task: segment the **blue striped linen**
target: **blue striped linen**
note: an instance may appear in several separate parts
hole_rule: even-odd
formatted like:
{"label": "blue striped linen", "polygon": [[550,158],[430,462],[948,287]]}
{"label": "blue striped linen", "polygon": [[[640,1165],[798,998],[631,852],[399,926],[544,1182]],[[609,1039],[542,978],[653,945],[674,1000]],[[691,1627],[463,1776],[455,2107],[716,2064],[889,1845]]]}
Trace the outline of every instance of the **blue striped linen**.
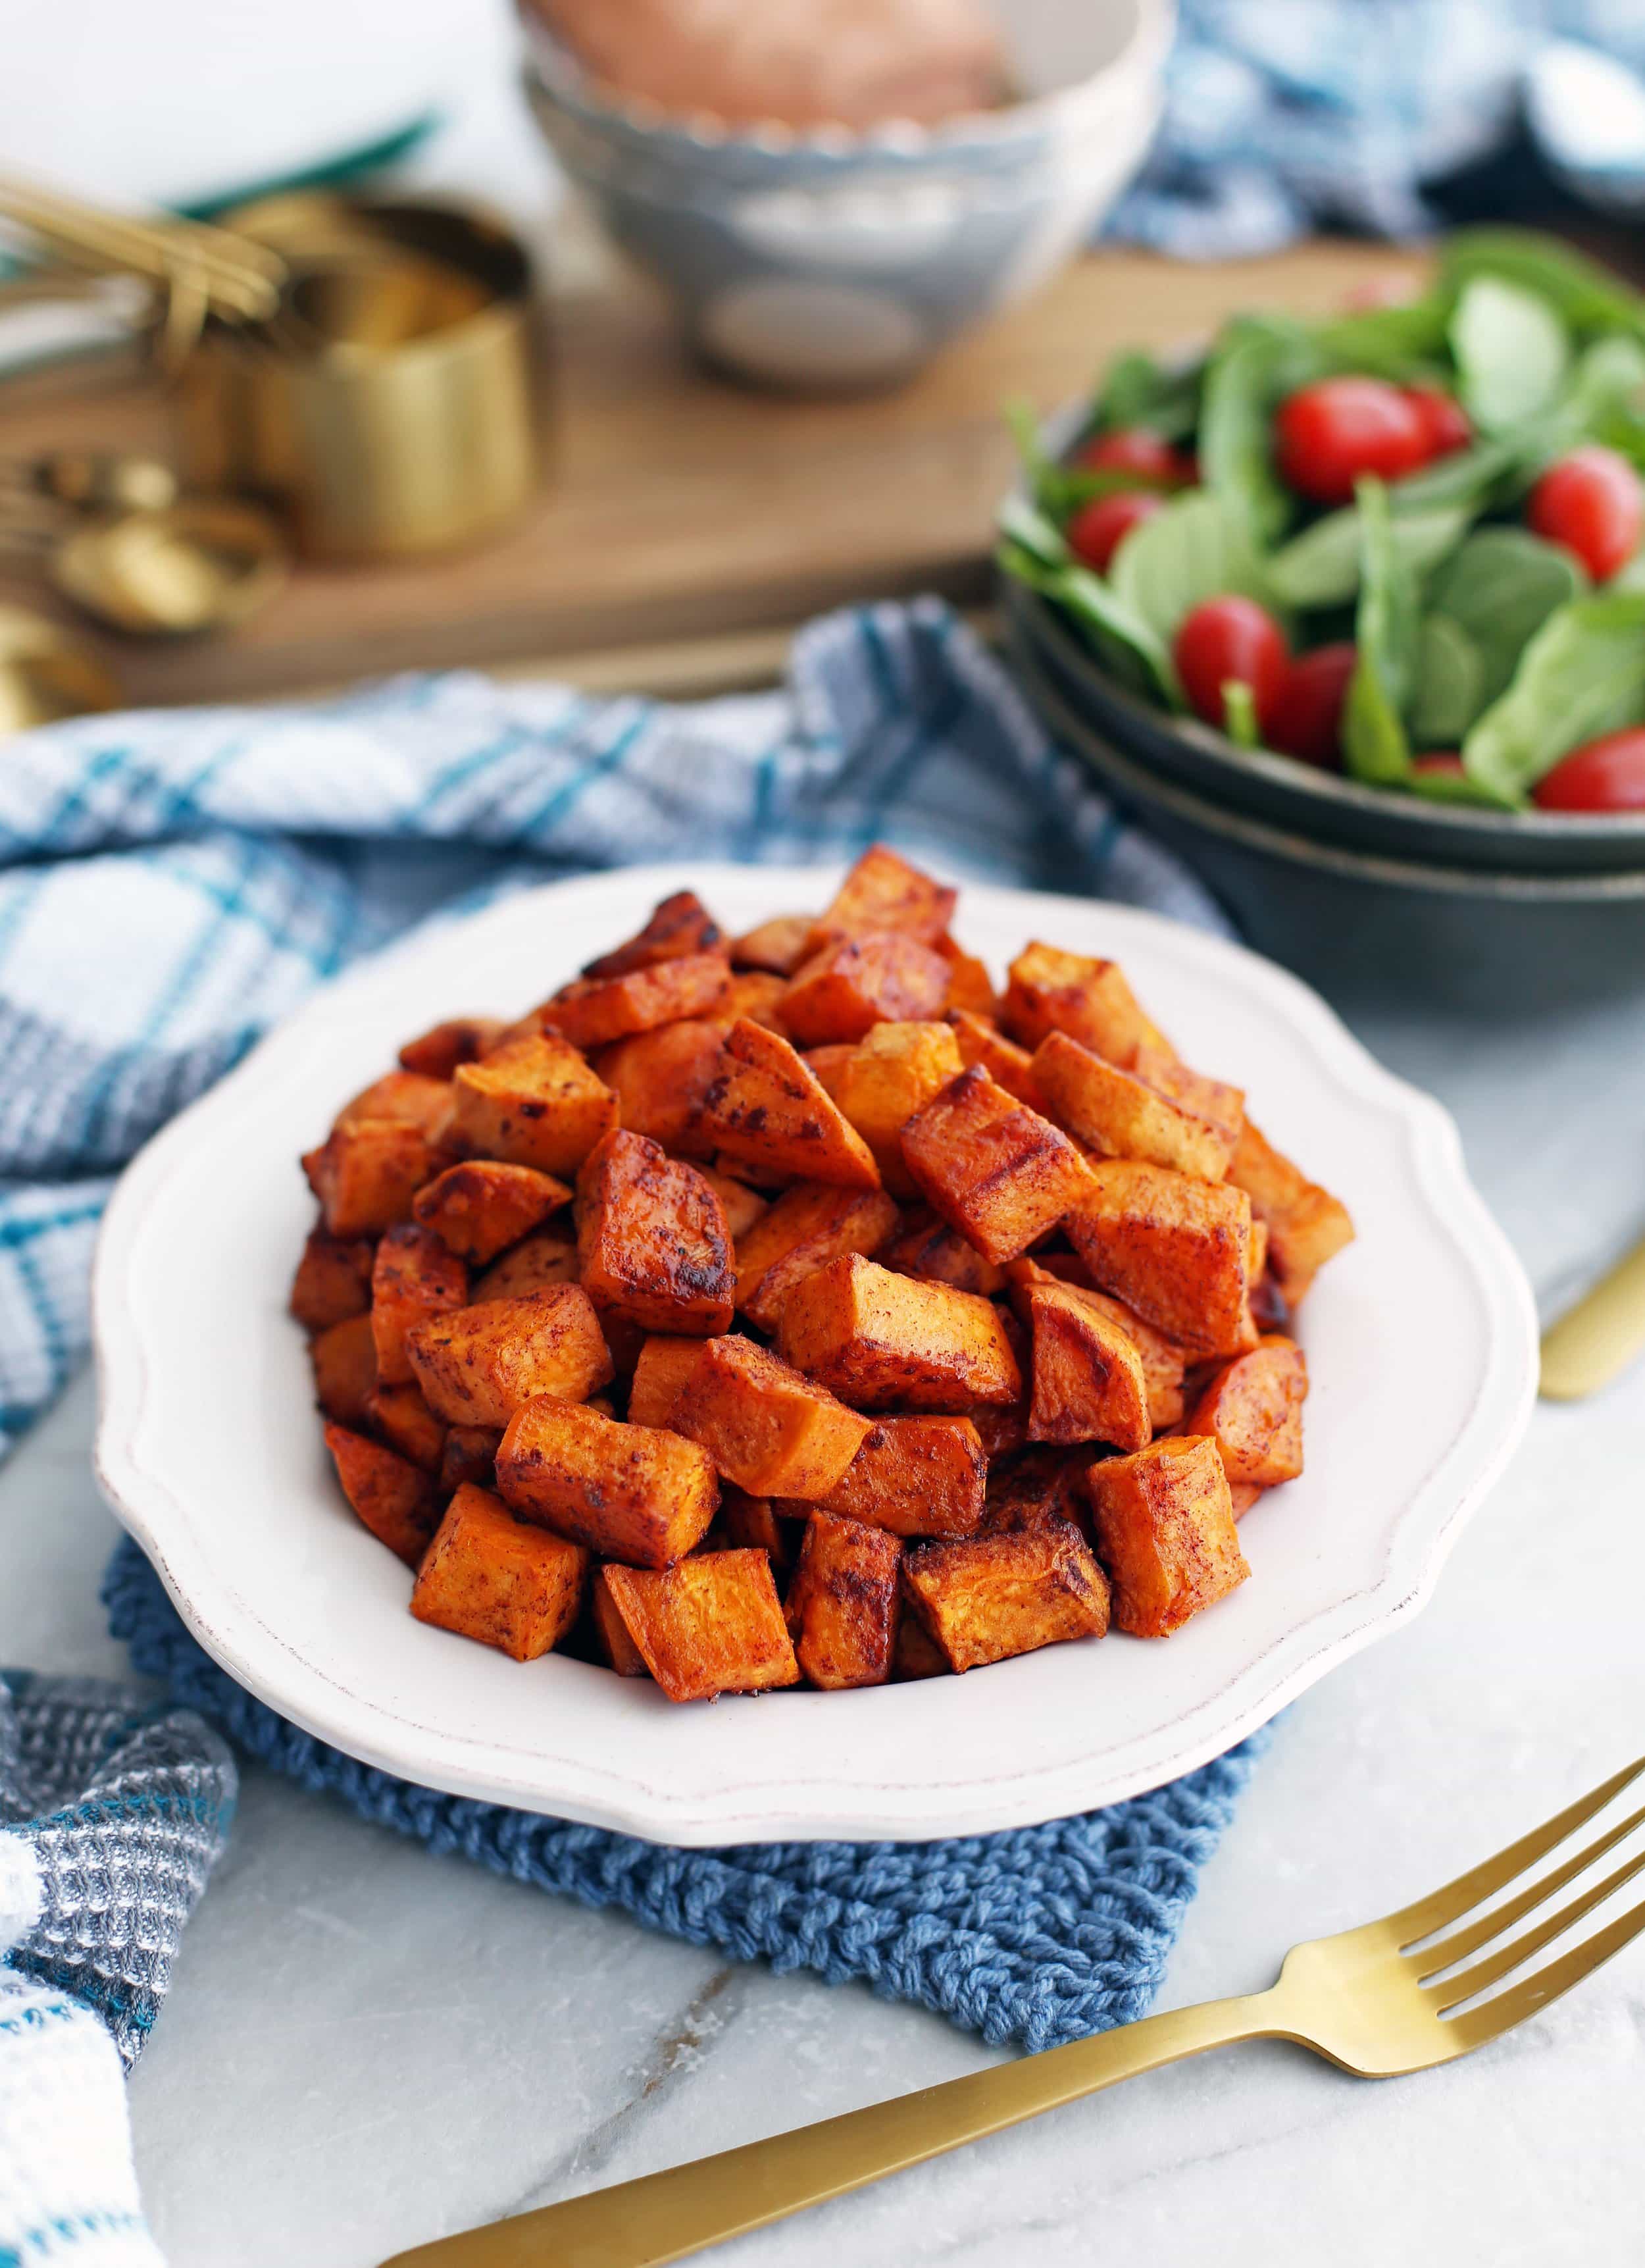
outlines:
{"label": "blue striped linen", "polygon": [[[30,1423],[86,1351],[88,1269],[98,1216],[120,1165],[321,980],[421,919],[560,874],[694,853],[771,863],[839,858],[883,837],[945,872],[1109,895],[1215,928],[1222,917],[1194,879],[1118,814],[1042,732],[999,666],[941,604],[928,600],[834,615],[800,636],[783,689],[679,708],[453,675],[403,679],[304,708],[207,710],[80,720],[11,741],[0,774],[0,1452]],[[211,1722],[246,1752],[371,1819],[545,1889],[624,1909],[657,1930],[932,2007],[990,2040],[1039,2048],[1142,2014],[1157,1988],[1199,1874],[1249,1773],[1254,1742],[1151,1796],[1033,1830],[925,1845],[817,1844],[685,1852],[411,1786],[323,1747],[235,1686],[190,1639],[140,1552],[122,1543],[104,1587],[112,1622],[162,1702],[11,1671],[0,1677],[0,2264],[71,2258],[100,2268],[154,2268],[157,2257],[137,2208],[117,2088],[157,2013],[178,1936],[223,1839],[233,1802],[233,1764]],[[40,2157],[39,2120],[7,2123],[12,2102],[51,2104],[55,2154]]]}

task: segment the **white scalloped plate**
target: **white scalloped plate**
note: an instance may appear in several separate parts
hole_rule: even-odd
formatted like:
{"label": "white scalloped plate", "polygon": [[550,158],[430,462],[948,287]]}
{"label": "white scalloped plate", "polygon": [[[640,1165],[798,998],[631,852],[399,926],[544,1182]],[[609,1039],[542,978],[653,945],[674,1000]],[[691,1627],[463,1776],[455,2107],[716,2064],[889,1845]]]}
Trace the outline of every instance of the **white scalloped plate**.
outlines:
{"label": "white scalloped plate", "polygon": [[440,1789],[691,1845],[813,1837],[917,1838],[1006,1829],[1092,1808],[1152,1788],[1226,1749],[1338,1662],[1419,1610],[1461,1528],[1514,1449],[1534,1398],[1536,1326],[1524,1275],[1465,1175],[1455,1125],[1442,1107],[1380,1068],[1314,994],[1281,969],[1230,944],[1120,906],[971,886],[962,894],[958,935],[1000,968],[1031,935],[1122,961],[1143,1001],[1195,1064],[1245,1086],[1263,1129],[1348,1200],[1361,1233],[1311,1292],[1300,1326],[1312,1374],[1304,1476],[1262,1500],[1241,1526],[1253,1579],[1169,1641],[1066,1644],[958,1678],[838,1694],[785,1693],[676,1709],[651,1687],[558,1655],[525,1667],[410,1618],[408,1572],[355,1521],[334,1487],[313,1418],[305,1346],[283,1301],[312,1206],[295,1160],[407,1035],[447,1014],[520,1011],[637,925],[662,894],[689,882],[731,926],[827,901],[832,873],[700,865],[625,871],[533,891],[417,938],[332,984],[142,1152],[114,1192],[99,1250],[93,1304],[102,1394],[98,1457],[101,1484],[202,1646],[244,1685],[302,1726],[364,1762]]}

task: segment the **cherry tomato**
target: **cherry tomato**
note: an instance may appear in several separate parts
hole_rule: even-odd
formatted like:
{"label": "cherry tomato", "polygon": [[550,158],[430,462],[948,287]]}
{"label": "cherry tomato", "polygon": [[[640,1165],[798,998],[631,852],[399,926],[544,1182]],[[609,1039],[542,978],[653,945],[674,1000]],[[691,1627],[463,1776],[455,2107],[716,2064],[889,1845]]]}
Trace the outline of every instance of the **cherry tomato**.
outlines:
{"label": "cherry tomato", "polygon": [[1452,751],[1436,751],[1418,755],[1413,759],[1412,771],[1419,776],[1463,777],[1467,776],[1459,753]]}
{"label": "cherry tomato", "polygon": [[1556,462],[1541,475],[1530,494],[1526,522],[1537,534],[1574,554],[1597,582],[1608,579],[1638,550],[1645,527],[1645,504],[1638,475],[1625,458],[1601,445],[1584,445]]}
{"label": "cherry tomato", "polygon": [[1069,546],[1077,557],[1100,573],[1105,572],[1120,541],[1135,526],[1164,509],[1164,499],[1156,492],[1127,490],[1096,498],[1083,505],[1069,521],[1065,533]]}
{"label": "cherry tomato", "polygon": [[1340,769],[1340,725],[1342,709],[1357,660],[1357,650],[1351,641],[1324,645],[1291,661],[1283,676],[1267,726],[1267,738],[1270,747],[1325,769]]}
{"label": "cherry tomato", "polygon": [[1197,475],[1190,460],[1157,433],[1142,427],[1124,428],[1098,437],[1083,446],[1075,460],[1082,469],[1132,474],[1145,481],[1171,489],[1191,485]]}
{"label": "cherry tomato", "polygon": [[1414,387],[1402,389],[1406,399],[1416,411],[1423,428],[1427,461],[1469,447],[1474,434],[1465,412],[1453,396],[1436,387]]}
{"label": "cherry tomato", "polygon": [[1281,406],[1274,423],[1275,459],[1280,475],[1289,485],[1313,501],[1332,505],[1351,502],[1356,478],[1370,474],[1392,482],[1416,469],[1426,460],[1428,444],[1424,418],[1401,389],[1375,378],[1347,376],[1321,380],[1292,394]]}
{"label": "cherry tomato", "polygon": [[1541,809],[1568,812],[1612,812],[1645,810],[1645,727],[1632,727],[1602,736],[1567,755],[1532,791],[1532,800]]}
{"label": "cherry tomato", "polygon": [[1284,635],[1273,617],[1258,603],[1244,596],[1228,595],[1206,600],[1190,612],[1176,633],[1172,656],[1189,705],[1204,719],[1220,726],[1225,723],[1223,688],[1230,680],[1241,681],[1250,687],[1259,729],[1265,732],[1285,676],[1289,657]]}

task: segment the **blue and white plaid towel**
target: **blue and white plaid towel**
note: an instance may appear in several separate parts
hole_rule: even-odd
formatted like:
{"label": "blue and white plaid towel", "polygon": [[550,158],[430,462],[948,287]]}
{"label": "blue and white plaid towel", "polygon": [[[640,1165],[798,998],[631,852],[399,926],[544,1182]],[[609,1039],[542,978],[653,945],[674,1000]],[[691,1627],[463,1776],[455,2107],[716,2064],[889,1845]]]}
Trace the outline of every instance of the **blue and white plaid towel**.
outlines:
{"label": "blue and white plaid towel", "polygon": [[[698,853],[773,863],[846,857],[883,836],[947,871],[1109,895],[1210,926],[1220,919],[1202,889],[1159,847],[1129,828],[1041,732],[997,666],[941,605],[929,600],[832,616],[802,635],[784,691],[679,709],[457,675],[402,680],[305,709],[199,711],[81,720],[7,743],[0,769],[0,1453],[33,1419],[85,1353],[91,1244],[113,1174],[137,1147],[327,976],[436,909],[582,869]],[[232,1763],[196,1711],[213,1714],[245,1746],[372,1817],[549,1889],[628,1908],[654,1926],[925,2001],[990,2036],[1038,2045],[1142,2013],[1247,1764],[1230,1757],[1143,1801],[1036,1830],[940,1846],[940,1865],[893,1845],[684,1853],[409,1788],[308,1741],[230,1683],[191,1642],[129,1545],[111,1571],[110,1603],[141,1668],[166,1681],[173,1705],[146,1717],[128,1696],[8,1674],[0,1682],[0,2268],[64,2257],[123,2268],[154,2257],[136,2206],[112,2046],[134,2058],[164,1990],[171,1950],[219,1845],[232,1799]]]}
{"label": "blue and white plaid towel", "polygon": [[1645,10],[1634,0],[1179,0],[1179,35],[1169,65],[1165,112],[1145,170],[1108,220],[1107,234],[1192,258],[1257,254],[1323,229],[1348,227],[1392,237],[1421,236],[1438,225],[1425,189],[1508,147],[1520,126],[1561,183],[1599,204],[1628,211],[1645,204]]}

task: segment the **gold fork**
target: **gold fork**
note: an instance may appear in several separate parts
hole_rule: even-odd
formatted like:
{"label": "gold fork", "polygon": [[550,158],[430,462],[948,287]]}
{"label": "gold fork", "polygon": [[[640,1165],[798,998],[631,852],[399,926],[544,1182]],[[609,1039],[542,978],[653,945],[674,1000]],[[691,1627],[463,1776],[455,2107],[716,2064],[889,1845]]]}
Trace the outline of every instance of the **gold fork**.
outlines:
{"label": "gold fork", "polygon": [[[1542,1826],[1432,1895],[1376,1922],[1292,1948],[1268,1992],[1167,2013],[1023,2059],[400,2253],[383,2268],[657,2268],[1141,2073],[1218,2046],[1263,2037],[1294,2040],[1359,2077],[1389,2077],[1443,2064],[1496,2038],[1568,1992],[1645,1928],[1644,1901],[1479,2006],[1461,2007],[1500,1984],[1645,1869],[1644,1849],[1558,1907],[1554,1896],[1645,1822],[1645,1808],[1601,1833],[1501,1904],[1477,1911],[1530,1872],[1645,1771],[1644,1756]],[[1497,1944],[1523,1920],[1531,1926]]]}

